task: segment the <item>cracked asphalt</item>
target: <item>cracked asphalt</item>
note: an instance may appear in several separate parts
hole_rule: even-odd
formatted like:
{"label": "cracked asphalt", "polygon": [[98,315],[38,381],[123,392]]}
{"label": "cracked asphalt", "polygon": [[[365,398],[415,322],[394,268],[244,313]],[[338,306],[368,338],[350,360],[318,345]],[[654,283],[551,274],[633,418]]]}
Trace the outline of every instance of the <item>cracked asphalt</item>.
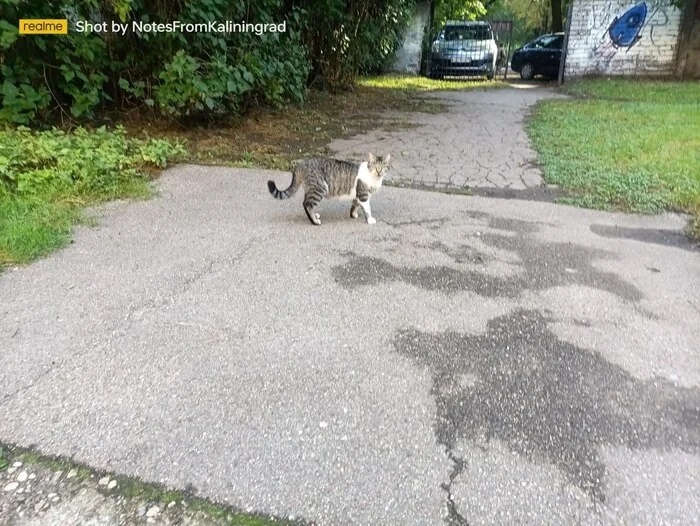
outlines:
{"label": "cracked asphalt", "polygon": [[537,201],[454,195],[385,186],[371,201],[377,225],[349,218],[349,203],[328,201],[321,207],[322,227],[310,226],[298,196],[282,203],[268,196],[266,180],[288,184],[289,173],[182,165],[167,171],[159,182],[159,196],[146,202],[108,204],[97,228],[79,228],[73,245],[29,266],[0,274],[0,440],[38,448],[46,454],[67,456],[96,467],[183,489],[247,510],[306,519],[320,525],[700,524],[700,253],[680,234],[686,219],[672,214],[648,217],[584,210]]}
{"label": "cracked asphalt", "polygon": [[[391,152],[393,170],[392,181],[407,186],[440,189],[469,189],[480,195],[549,200],[556,195],[555,191],[542,185],[542,178],[536,163],[536,152],[530,147],[524,124],[534,104],[544,98],[563,98],[553,87],[542,87],[540,83],[515,82],[507,88],[448,92],[428,92],[423,97],[444,102],[449,108],[449,112],[437,114],[412,113],[409,120],[413,127],[391,131],[380,129],[349,138],[336,139],[328,146],[335,155],[347,158],[364,159],[366,152],[376,150],[378,155]],[[388,116],[399,121],[406,120],[406,114],[388,112]]]}

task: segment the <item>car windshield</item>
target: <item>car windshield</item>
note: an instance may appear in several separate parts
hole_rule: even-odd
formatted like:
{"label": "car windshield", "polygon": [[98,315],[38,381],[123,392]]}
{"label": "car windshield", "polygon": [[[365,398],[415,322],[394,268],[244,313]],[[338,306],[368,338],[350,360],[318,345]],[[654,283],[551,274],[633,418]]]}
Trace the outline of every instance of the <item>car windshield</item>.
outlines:
{"label": "car windshield", "polygon": [[545,36],[538,39],[531,43],[528,47],[533,48],[542,48],[549,47],[557,40],[557,36],[551,35],[553,36]]}
{"label": "car windshield", "polygon": [[488,40],[492,39],[492,34],[490,28],[487,26],[465,26],[463,27],[449,27],[444,30],[444,39],[447,41],[470,40]]}

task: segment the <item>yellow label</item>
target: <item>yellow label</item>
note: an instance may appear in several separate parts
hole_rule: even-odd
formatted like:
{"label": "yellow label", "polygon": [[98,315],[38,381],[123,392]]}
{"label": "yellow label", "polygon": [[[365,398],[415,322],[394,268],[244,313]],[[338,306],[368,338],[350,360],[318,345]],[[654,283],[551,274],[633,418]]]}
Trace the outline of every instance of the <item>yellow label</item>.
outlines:
{"label": "yellow label", "polygon": [[19,19],[19,34],[68,34],[68,23],[67,19]]}

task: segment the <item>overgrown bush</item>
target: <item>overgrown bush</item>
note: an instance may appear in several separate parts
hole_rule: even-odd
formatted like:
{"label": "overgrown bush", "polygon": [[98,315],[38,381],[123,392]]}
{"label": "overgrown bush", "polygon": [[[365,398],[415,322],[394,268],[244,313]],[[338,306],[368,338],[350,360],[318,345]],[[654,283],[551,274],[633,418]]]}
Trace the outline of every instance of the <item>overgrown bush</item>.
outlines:
{"label": "overgrown bush", "polygon": [[305,40],[312,62],[312,70],[311,81],[331,89],[343,89],[351,86],[359,73],[378,73],[384,70],[397,48],[401,45],[404,33],[410,20],[415,0],[291,0],[292,4],[304,9],[306,22]]}
{"label": "overgrown bush", "polygon": [[[349,88],[358,74],[382,71],[401,42],[415,0],[193,0],[185,2],[157,0],[0,0],[0,121],[22,124],[89,121],[106,110],[142,109],[177,118],[200,119],[234,114],[254,103],[278,105],[304,100],[309,81],[331,88]],[[286,24],[286,32],[144,32],[132,31],[132,21],[163,23],[178,21],[184,24],[231,21],[255,24]],[[19,18],[68,18],[69,35],[18,35]],[[107,32],[79,33],[76,29],[76,22],[107,23]],[[111,32],[112,22],[130,23],[125,35]]]}
{"label": "overgrown bush", "polygon": [[92,131],[80,127],[70,133],[55,129],[38,132],[20,126],[14,129],[0,131],[0,198],[60,195],[64,194],[94,196],[104,195],[109,197],[118,193],[119,187],[144,176],[149,166],[164,168],[169,161],[184,153],[182,145],[158,139],[142,140],[128,138],[122,126],[110,131],[103,127]]}
{"label": "overgrown bush", "polygon": [[[150,108],[175,118],[226,115],[240,110],[241,106],[252,101],[276,105],[304,99],[309,60],[301,38],[303,11],[293,7],[285,10],[281,0],[199,0],[184,2],[165,0],[0,0],[0,122],[29,123],[40,117],[47,122],[59,118],[79,121],[88,120],[105,109]],[[108,32],[79,33],[75,29],[77,21],[120,23],[136,21],[198,23],[229,20],[233,22],[286,23],[286,32],[257,34],[253,32],[133,32],[131,25],[125,35]],[[18,18],[68,18],[70,27],[68,35],[18,36]]]}

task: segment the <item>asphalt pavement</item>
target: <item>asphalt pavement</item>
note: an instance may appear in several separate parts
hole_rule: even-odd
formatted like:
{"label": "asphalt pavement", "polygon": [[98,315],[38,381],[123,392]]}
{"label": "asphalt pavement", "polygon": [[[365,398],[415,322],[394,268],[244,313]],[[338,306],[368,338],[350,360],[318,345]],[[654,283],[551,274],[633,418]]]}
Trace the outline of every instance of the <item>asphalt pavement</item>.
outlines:
{"label": "asphalt pavement", "polygon": [[675,215],[644,217],[585,210],[543,202],[458,195],[385,187],[371,201],[376,225],[349,218],[349,203],[330,201],[321,206],[322,227],[311,226],[302,209],[300,195],[280,203],[265,188],[269,178],[286,187],[289,173],[180,165],[167,171],[159,182],[159,195],[149,201],[111,204],[101,211],[100,227],[80,227],[71,246],[33,264],[0,274],[0,439],[178,488],[192,488],[199,494],[252,511],[299,517],[325,525],[700,524],[700,254],[681,234],[686,219]]}

